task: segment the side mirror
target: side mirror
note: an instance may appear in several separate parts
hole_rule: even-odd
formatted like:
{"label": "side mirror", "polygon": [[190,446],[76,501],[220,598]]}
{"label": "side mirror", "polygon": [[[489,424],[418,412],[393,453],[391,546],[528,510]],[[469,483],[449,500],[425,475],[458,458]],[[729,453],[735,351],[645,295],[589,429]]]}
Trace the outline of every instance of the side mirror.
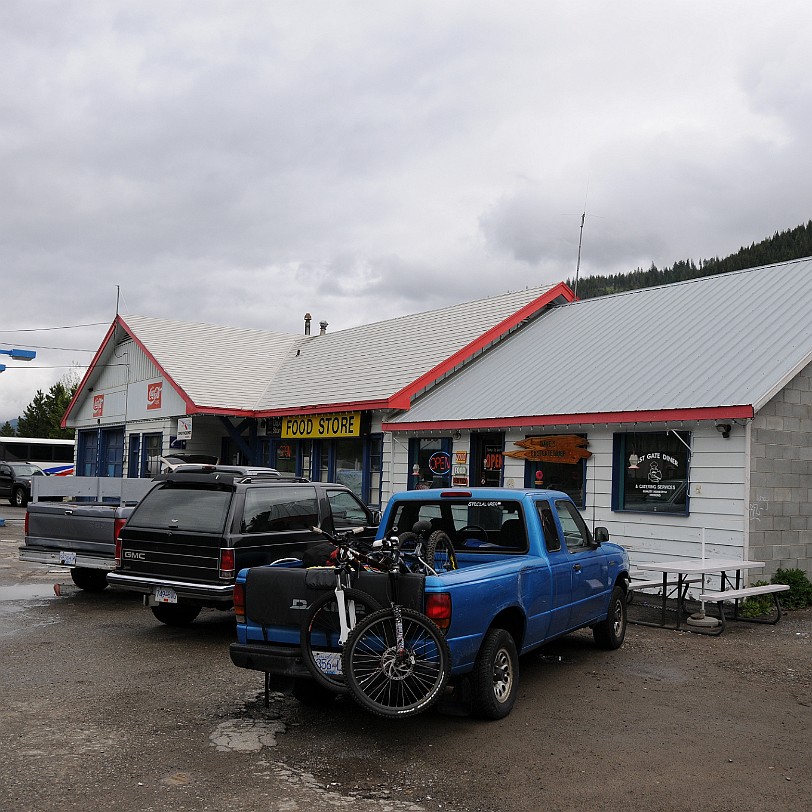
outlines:
{"label": "side mirror", "polygon": [[594,540],[597,545],[609,541],[609,533],[607,527],[600,526],[595,528],[594,533]]}
{"label": "side mirror", "polygon": [[372,513],[372,525],[377,526],[380,524],[382,516],[382,512],[379,510],[373,510]]}

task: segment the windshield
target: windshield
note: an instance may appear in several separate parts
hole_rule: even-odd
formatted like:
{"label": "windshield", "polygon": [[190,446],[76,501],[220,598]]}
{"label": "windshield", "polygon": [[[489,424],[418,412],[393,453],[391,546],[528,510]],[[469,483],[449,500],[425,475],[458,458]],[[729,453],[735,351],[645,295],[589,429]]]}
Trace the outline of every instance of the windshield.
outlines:
{"label": "windshield", "polygon": [[44,471],[35,465],[16,463],[8,463],[17,476],[38,476],[36,475],[45,476]]}
{"label": "windshield", "polygon": [[210,488],[160,487],[151,491],[135,509],[128,521],[128,525],[157,529],[173,529],[223,534],[232,495],[232,491]]}

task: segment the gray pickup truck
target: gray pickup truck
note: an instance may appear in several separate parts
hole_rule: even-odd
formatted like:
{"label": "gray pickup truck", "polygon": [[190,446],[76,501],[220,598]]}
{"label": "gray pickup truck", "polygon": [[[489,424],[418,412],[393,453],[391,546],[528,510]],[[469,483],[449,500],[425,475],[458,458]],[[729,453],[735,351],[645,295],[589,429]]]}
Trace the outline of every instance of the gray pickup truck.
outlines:
{"label": "gray pickup truck", "polygon": [[126,520],[139,500],[155,484],[149,480],[81,477],[38,477],[34,487],[34,500],[28,504],[25,520],[25,542],[19,549],[19,560],[47,565],[69,567],[72,580],[81,589],[91,592],[100,592],[107,587],[106,573],[115,567],[115,541]]}

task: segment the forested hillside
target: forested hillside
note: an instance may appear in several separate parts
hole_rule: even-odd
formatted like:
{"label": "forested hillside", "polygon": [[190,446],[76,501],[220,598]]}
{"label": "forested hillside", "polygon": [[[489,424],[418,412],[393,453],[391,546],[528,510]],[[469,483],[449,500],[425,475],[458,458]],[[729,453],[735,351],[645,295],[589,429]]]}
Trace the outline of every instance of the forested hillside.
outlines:
{"label": "forested hillside", "polygon": [[[654,264],[647,270],[638,269],[626,274],[597,275],[578,279],[577,296],[582,299],[675,282],[812,256],[812,220],[791,230],[780,232],[758,243],[754,243],[725,258],[701,259],[697,265],[693,260],[678,261],[669,268],[658,269]],[[568,279],[567,284],[574,289],[575,281]]]}

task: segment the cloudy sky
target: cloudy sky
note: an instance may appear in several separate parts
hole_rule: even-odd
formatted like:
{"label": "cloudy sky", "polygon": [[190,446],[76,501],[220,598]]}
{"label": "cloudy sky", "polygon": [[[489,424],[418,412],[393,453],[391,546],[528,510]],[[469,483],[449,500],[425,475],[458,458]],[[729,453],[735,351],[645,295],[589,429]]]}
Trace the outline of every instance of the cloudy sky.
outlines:
{"label": "cloudy sky", "polygon": [[574,276],[581,212],[586,211],[581,274],[608,273],[722,255],[810,219],[812,99],[811,5],[807,2],[566,0],[435,0],[415,1],[147,0],[2,0],[0,14],[0,348],[35,347],[38,358],[26,366],[0,355],[0,421],[18,416],[39,388],[45,390],[74,364],[87,364],[114,316],[119,285],[121,312],[299,333],[306,310],[334,330]]}

